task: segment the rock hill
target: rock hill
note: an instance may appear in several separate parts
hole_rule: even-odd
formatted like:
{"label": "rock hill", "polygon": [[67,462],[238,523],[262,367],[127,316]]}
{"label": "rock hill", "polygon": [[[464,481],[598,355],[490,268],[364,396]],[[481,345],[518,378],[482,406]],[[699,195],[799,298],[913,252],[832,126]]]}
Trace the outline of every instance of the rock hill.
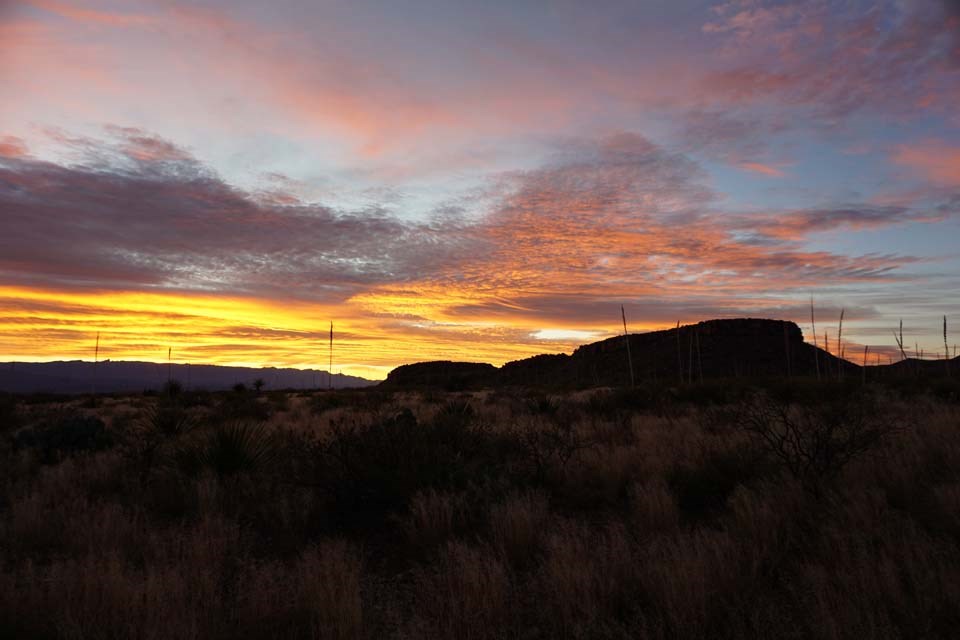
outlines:
{"label": "rock hill", "polygon": [[[436,387],[452,390],[472,388],[507,386],[581,387],[629,385],[631,380],[627,351],[627,339],[636,383],[692,381],[723,378],[787,376],[792,375],[814,376],[817,368],[834,376],[841,367],[845,375],[859,375],[860,366],[838,358],[803,341],[802,331],[794,322],[747,318],[711,320],[667,330],[613,337],[577,348],[572,354],[542,355],[507,363],[499,369],[487,364],[446,362],[430,362],[406,365],[393,370],[381,386],[391,388]],[[954,366],[960,372],[960,361]]]}

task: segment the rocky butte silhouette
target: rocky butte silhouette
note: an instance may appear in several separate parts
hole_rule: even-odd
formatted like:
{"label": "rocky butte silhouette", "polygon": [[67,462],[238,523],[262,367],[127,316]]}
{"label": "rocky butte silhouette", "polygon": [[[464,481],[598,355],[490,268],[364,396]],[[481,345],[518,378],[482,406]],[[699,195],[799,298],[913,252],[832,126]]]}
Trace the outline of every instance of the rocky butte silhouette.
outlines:
{"label": "rocky butte silhouette", "polygon": [[[394,369],[380,386],[387,389],[429,387],[457,390],[507,386],[577,387],[629,385],[631,380],[627,354],[628,338],[636,385],[647,382],[676,383],[723,378],[748,378],[790,376],[816,376],[818,367],[823,377],[861,376],[861,366],[805,342],[801,328],[794,322],[768,319],[743,318],[709,320],[672,329],[614,337],[578,347],[572,354],[541,355],[506,363],[500,368],[481,363],[440,361],[405,365]],[[934,374],[945,372],[943,361],[911,361],[868,367],[872,375],[903,375],[918,371]]]}

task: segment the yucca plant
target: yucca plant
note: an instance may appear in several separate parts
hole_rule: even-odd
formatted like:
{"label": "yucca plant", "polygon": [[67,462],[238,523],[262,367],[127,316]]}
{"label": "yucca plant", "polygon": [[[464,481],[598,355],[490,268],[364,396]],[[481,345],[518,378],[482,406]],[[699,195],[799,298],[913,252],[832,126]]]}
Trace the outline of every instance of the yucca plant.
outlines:
{"label": "yucca plant", "polygon": [[192,448],[194,466],[201,469],[208,469],[219,477],[228,477],[240,474],[261,472],[268,468],[278,457],[279,447],[274,436],[263,424],[247,422],[233,422],[218,426],[196,445]]}
{"label": "yucca plant", "polygon": [[175,449],[178,440],[192,431],[197,424],[193,416],[179,403],[168,400],[163,400],[145,409],[133,430],[126,434],[124,446],[125,455],[134,462],[139,471],[141,485],[147,483],[156,464],[163,462],[166,455]]}

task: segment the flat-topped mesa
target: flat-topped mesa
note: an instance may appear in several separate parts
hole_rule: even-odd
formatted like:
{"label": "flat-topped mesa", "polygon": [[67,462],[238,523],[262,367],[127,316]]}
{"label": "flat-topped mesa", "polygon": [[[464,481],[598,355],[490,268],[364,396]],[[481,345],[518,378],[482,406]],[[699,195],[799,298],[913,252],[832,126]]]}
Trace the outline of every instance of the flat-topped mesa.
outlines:
{"label": "flat-topped mesa", "polygon": [[[794,322],[748,318],[714,320],[663,330],[629,336],[634,378],[638,383],[644,381],[677,382],[713,378],[775,376],[813,372],[813,357],[803,340],[802,331]],[[501,369],[501,383],[520,384],[523,379],[542,380],[543,384],[581,386],[620,386],[630,383],[626,338],[615,336],[604,340],[579,347],[569,356],[555,357],[551,360],[529,359],[508,363]]]}
{"label": "flat-topped mesa", "polygon": [[[676,382],[715,378],[796,375],[814,375],[814,348],[804,343],[802,331],[795,323],[787,321],[747,318],[711,320],[681,327],[629,336],[634,378],[638,384],[645,381]],[[594,386],[620,386],[629,384],[630,376],[624,335],[577,347],[573,354],[541,355],[507,363],[500,370],[490,365],[444,361],[405,365],[392,371],[382,386],[388,387],[426,387],[462,389],[501,386],[583,387]],[[836,363],[836,359],[821,352],[821,364]]]}
{"label": "flat-topped mesa", "polygon": [[391,371],[384,382],[379,385],[384,388],[436,388],[453,391],[495,386],[497,370],[493,365],[485,363],[442,361],[432,361],[399,366]]}

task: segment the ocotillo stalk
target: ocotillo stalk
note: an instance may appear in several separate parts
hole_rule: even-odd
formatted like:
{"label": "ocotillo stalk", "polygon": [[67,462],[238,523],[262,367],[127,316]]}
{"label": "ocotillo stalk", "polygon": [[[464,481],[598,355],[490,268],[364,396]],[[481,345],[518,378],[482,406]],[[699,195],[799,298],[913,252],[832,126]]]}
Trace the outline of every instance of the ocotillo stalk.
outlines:
{"label": "ocotillo stalk", "polygon": [[947,377],[950,377],[949,356],[949,349],[947,335],[947,319],[945,314],[943,320],[943,335],[945,350],[945,361],[946,371]]}
{"label": "ocotillo stalk", "polygon": [[899,335],[894,331],[894,336],[901,354],[902,361],[906,361],[907,358],[904,347],[903,332],[903,324],[902,319],[900,319],[899,328]]}
{"label": "ocotillo stalk", "polygon": [[699,337],[699,331],[698,328],[695,332],[696,345],[698,362],[699,381],[703,385],[703,375],[702,358],[702,354]]}
{"label": "ocotillo stalk", "polygon": [[842,309],[841,312],[839,322],[837,344],[837,349],[839,357],[838,364],[838,380],[842,378],[843,366],[843,357],[842,334],[843,321],[845,309]]}
{"label": "ocotillo stalk", "polygon": [[95,394],[96,386],[96,374],[98,359],[100,332],[98,331],[96,335],[95,346],[95,355],[93,369],[93,374],[91,380],[91,395]]}
{"label": "ocotillo stalk", "polygon": [[863,365],[862,369],[863,379],[863,384],[866,385],[867,360],[868,354],[868,345],[865,345],[864,348]]}
{"label": "ocotillo stalk", "polygon": [[333,324],[331,320],[330,324],[329,341],[329,352],[328,375],[328,390],[332,389],[332,374],[333,376],[332,367],[333,345],[333,339],[334,335],[333,330]]}
{"label": "ocotillo stalk", "polygon": [[683,382],[682,354],[680,335],[680,321],[678,320],[676,327],[677,350],[678,354],[678,373],[681,385]]}
{"label": "ocotillo stalk", "polygon": [[815,325],[814,308],[813,297],[811,295],[810,301],[811,323],[815,349],[814,352],[814,356],[817,379],[819,382],[820,378],[819,358],[818,353],[817,335]]}
{"label": "ocotillo stalk", "polygon": [[630,345],[630,341],[625,316],[625,311],[623,305],[621,305],[622,323],[623,321],[624,335],[626,345],[631,388],[635,387],[634,371],[632,363],[632,359]]}

